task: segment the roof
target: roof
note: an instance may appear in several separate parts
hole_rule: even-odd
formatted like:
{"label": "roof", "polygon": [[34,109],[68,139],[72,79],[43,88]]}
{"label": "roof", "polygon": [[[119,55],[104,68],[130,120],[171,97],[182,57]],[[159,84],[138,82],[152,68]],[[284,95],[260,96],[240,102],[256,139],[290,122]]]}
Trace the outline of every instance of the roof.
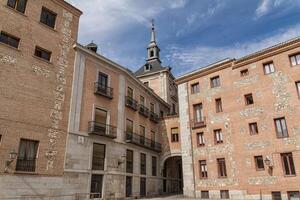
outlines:
{"label": "roof", "polygon": [[[156,59],[152,61],[149,61],[139,69],[135,72],[135,76],[141,76],[145,75],[150,74],[164,70],[169,69],[169,67],[166,67],[162,66],[160,62]],[[150,66],[150,70],[145,71],[145,66],[148,65]]]}
{"label": "roof", "polygon": [[115,67],[121,71],[125,73],[131,78],[137,82],[147,93],[151,95],[168,108],[170,108],[170,105],[160,97],[151,89],[143,84],[129,69],[122,66],[101,55],[95,52],[88,49],[82,45],[78,43],[77,42],[74,46],[74,47],[76,50],[80,50],[85,53],[90,55],[96,58],[106,62]]}

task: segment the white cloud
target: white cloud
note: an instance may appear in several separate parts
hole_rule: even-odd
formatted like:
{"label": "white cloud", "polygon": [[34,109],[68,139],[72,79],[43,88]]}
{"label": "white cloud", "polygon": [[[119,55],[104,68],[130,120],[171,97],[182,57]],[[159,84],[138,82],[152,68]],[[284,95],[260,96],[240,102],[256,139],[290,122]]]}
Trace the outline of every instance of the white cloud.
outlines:
{"label": "white cloud", "polygon": [[167,48],[167,52],[169,52],[165,57],[167,62],[172,63],[175,72],[178,74],[186,73],[188,71],[199,68],[223,59],[226,58],[238,58],[263,49],[298,36],[300,31],[300,24],[286,30],[281,30],[276,34],[266,38],[260,39],[255,40],[243,43],[237,43],[231,46],[219,47],[211,47],[207,46],[191,47],[190,48],[184,47],[180,47],[175,45],[171,45]]}

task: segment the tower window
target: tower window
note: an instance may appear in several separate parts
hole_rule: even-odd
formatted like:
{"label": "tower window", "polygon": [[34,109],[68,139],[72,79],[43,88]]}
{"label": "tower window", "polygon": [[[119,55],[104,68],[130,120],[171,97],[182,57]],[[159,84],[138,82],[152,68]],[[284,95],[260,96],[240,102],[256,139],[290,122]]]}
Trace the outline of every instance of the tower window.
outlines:
{"label": "tower window", "polygon": [[150,57],[154,57],[154,51],[152,49],[150,52]]}
{"label": "tower window", "polygon": [[146,72],[147,71],[150,71],[151,67],[151,66],[152,65],[146,64],[144,68]]}

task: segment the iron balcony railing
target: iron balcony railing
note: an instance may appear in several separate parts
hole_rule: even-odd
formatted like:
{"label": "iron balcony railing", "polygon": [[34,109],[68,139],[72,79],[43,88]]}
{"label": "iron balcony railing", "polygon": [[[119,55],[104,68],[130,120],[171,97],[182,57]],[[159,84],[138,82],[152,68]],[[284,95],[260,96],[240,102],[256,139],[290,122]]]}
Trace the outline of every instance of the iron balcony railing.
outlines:
{"label": "iron balcony railing", "polygon": [[126,106],[131,108],[136,111],[138,108],[138,104],[136,100],[129,96],[126,96]]}
{"label": "iron balcony railing", "polygon": [[161,144],[145,137],[134,133],[128,132],[126,132],[126,142],[129,143],[135,144],[142,147],[158,152],[161,152]]}
{"label": "iron balcony railing", "polygon": [[152,111],[150,111],[150,120],[156,123],[160,122],[159,121],[159,116],[155,113]]}
{"label": "iron balcony railing", "polygon": [[149,109],[143,105],[141,104],[139,104],[139,113],[145,117],[148,117],[149,115]]}
{"label": "iron balcony railing", "polygon": [[31,172],[35,172],[36,164],[36,159],[19,158],[17,160],[16,167],[16,171]]}
{"label": "iron balcony railing", "polygon": [[90,121],[88,127],[90,135],[91,134],[93,134],[108,137],[113,139],[117,137],[117,129],[116,127],[111,125],[98,122],[92,121]]}
{"label": "iron balcony railing", "polygon": [[113,98],[113,88],[111,88],[106,85],[101,84],[97,82],[95,82],[95,94],[98,94],[111,99]]}
{"label": "iron balcony railing", "polygon": [[200,117],[202,118],[192,120],[191,122],[192,128],[201,128],[206,126],[206,117]]}

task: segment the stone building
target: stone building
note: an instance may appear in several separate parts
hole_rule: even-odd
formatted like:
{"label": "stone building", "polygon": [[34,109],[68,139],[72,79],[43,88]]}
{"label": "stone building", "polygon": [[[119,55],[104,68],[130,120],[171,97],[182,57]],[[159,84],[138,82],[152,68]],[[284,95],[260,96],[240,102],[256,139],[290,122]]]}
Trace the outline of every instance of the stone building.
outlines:
{"label": "stone building", "polygon": [[300,179],[298,175],[300,171],[300,132],[299,119],[300,103],[299,99],[300,89],[300,38],[296,38],[246,56],[239,59],[227,59],[199,69],[176,78],[179,92],[179,121],[183,169],[184,193],[187,196],[201,198],[261,199],[299,199]]}

